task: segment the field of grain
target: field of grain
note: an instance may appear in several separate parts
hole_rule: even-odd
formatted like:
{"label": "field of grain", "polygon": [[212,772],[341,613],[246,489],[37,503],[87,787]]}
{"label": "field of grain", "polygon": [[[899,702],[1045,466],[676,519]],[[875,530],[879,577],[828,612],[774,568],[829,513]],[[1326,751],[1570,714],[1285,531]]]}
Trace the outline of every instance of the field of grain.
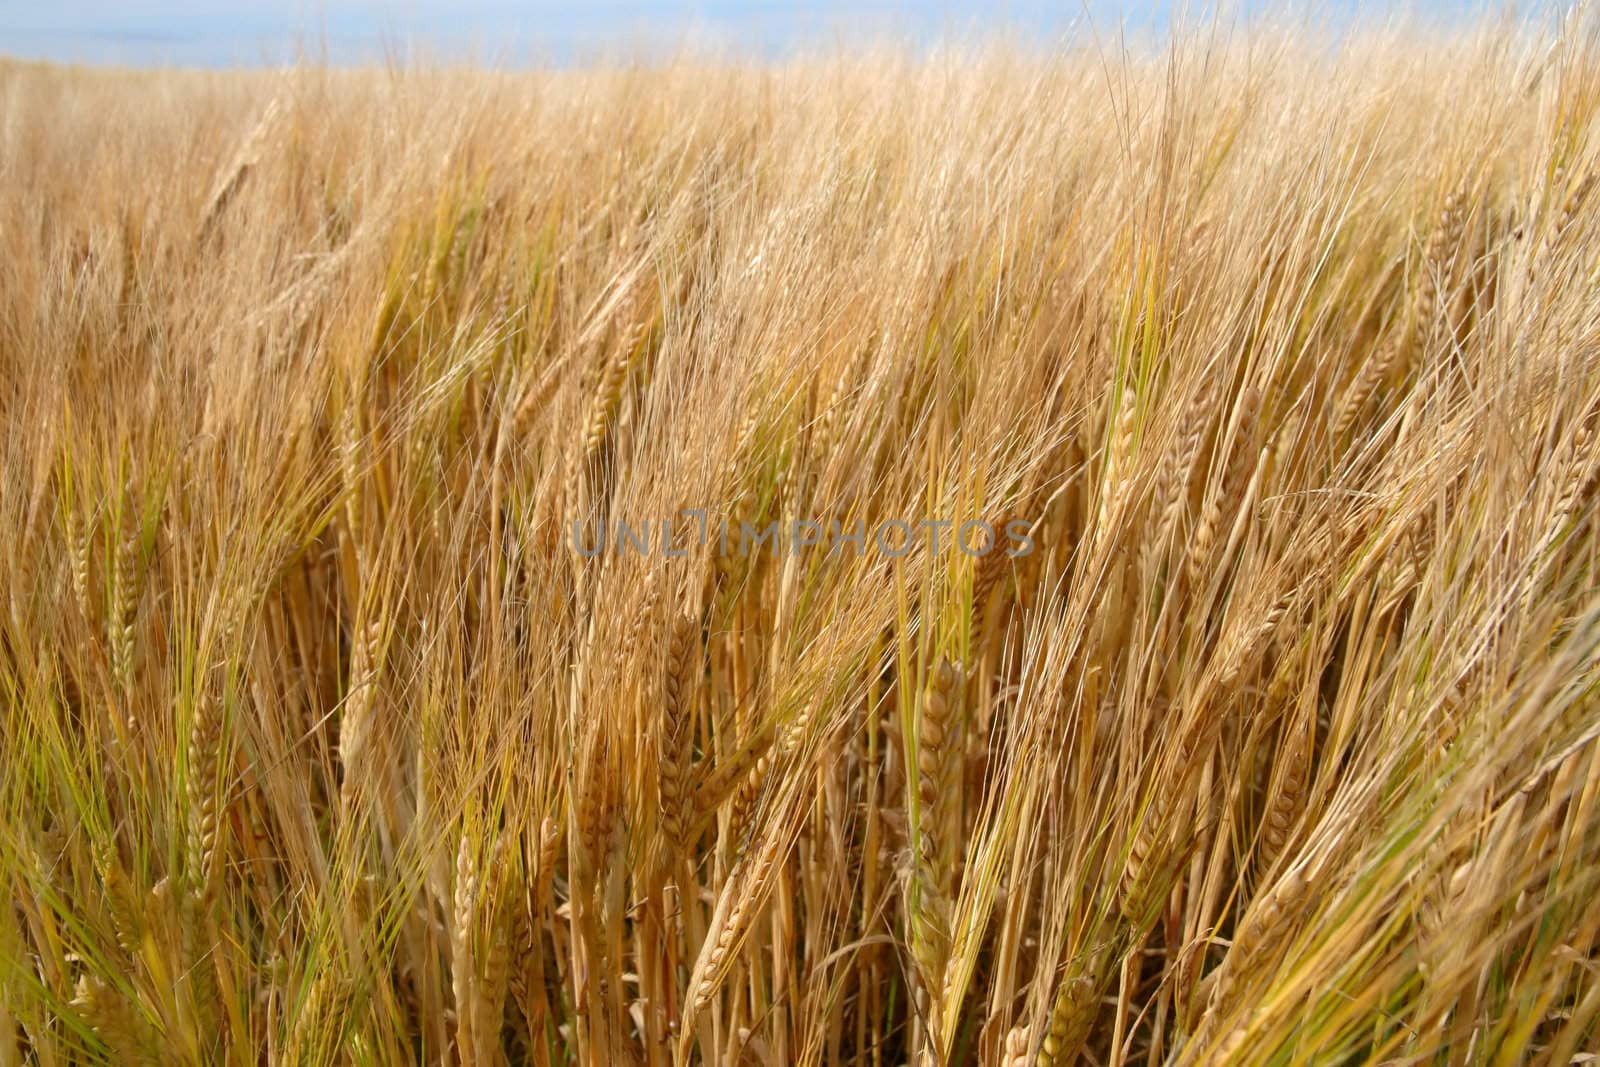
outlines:
{"label": "field of grain", "polygon": [[1336,47],[1309,29],[1183,30],[1162,46],[854,51],[760,63],[707,56],[521,74],[454,67],[196,73],[0,66],[0,873],[0,1064],[1028,1065],[1589,1062],[1600,1029],[1600,192],[1600,18],[1581,12],[1558,24],[1362,31]]}

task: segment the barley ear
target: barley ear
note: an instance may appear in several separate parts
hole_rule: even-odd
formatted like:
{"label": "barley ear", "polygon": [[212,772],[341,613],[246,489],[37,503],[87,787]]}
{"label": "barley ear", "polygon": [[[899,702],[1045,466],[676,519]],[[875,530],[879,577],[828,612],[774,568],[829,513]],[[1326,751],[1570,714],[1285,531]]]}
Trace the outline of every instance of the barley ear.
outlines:
{"label": "barley ear", "polygon": [[663,668],[662,701],[657,770],[661,825],[669,848],[679,852],[686,847],[690,813],[689,765],[694,693],[700,659],[700,638],[698,622],[685,613],[674,620],[668,640]]}

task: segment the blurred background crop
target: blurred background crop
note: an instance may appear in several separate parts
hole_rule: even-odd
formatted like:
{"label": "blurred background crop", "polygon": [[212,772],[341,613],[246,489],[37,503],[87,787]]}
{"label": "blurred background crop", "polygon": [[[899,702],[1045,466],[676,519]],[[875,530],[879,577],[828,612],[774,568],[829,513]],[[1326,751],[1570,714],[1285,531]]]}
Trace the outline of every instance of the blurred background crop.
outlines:
{"label": "blurred background crop", "polygon": [[[44,4],[0,1],[0,55],[104,65],[222,67],[275,65],[304,59],[356,65],[389,59],[487,62],[503,66],[562,65],[601,55],[667,53],[689,45],[776,58],[799,50],[868,44],[880,40],[920,44],[1004,33],[1033,44],[1115,37],[1158,38],[1175,22],[1234,22],[1279,14],[1280,5],[1253,0],[1220,10],[1161,0],[1084,0],[1057,4],[1041,0],[813,0],[600,0],[579,4],[493,0],[339,0],[219,3],[214,0],[136,0],[130,3],[78,0]],[[1465,0],[1418,0],[1407,5],[1326,0],[1300,5],[1292,17],[1321,23],[1333,29],[1372,18],[1411,17],[1454,24],[1484,11],[1486,5]],[[1554,4],[1520,5],[1517,16],[1554,14]]]}

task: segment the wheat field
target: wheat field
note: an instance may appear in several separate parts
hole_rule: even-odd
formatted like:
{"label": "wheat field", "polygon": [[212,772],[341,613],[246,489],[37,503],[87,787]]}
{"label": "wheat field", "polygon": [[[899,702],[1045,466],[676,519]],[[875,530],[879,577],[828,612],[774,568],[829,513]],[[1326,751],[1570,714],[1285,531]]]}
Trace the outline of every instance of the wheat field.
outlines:
{"label": "wheat field", "polygon": [[851,49],[759,62],[710,53],[521,73],[445,64],[200,73],[0,65],[0,874],[0,1064],[998,1065],[1584,1063],[1600,1042],[1600,194],[1600,20],[1586,9],[1543,28],[1500,18],[1448,32],[1395,23],[1332,40],[1302,26],[1190,27],[1157,44]]}

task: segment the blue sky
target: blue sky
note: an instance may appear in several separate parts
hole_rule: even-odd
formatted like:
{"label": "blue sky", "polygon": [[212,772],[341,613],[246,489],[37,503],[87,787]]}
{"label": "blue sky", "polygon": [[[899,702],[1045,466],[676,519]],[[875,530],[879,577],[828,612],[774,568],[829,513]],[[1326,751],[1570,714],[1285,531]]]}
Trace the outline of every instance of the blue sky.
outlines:
{"label": "blue sky", "polygon": [[[872,0],[862,3],[822,0],[599,0],[578,4],[492,0],[290,0],[284,3],[183,0],[61,0],[48,4],[0,0],[0,54],[94,64],[231,66],[291,61],[300,47],[339,63],[368,61],[416,49],[435,57],[472,57],[513,65],[534,62],[565,62],[588,53],[619,48],[663,48],[691,39],[767,54],[779,54],[794,47],[885,36],[918,39],[963,36],[977,30],[1009,30],[1033,39],[1075,35],[1090,21],[1102,33],[1125,21],[1132,28],[1161,28],[1166,22],[1168,0],[1083,0],[1059,4],[1036,0]],[[1473,7],[1470,0],[1419,0],[1421,11],[1449,18]],[[1347,16],[1361,0],[1333,0],[1320,6],[1337,18]]]}

